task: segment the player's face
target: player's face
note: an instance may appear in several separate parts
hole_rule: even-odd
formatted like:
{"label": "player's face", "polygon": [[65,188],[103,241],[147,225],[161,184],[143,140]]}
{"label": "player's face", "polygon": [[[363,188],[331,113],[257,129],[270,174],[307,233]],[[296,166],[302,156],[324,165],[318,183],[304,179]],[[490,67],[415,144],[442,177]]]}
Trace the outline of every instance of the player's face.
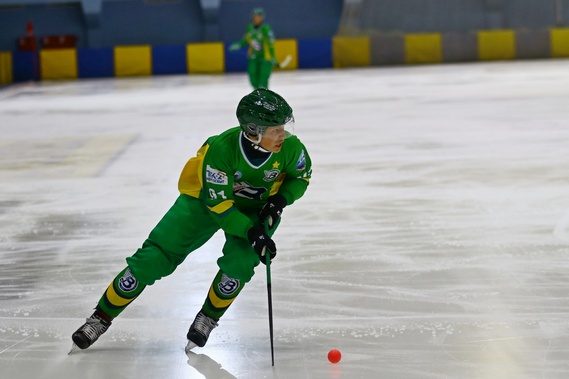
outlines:
{"label": "player's face", "polygon": [[256,26],[260,25],[263,21],[263,16],[262,16],[258,14],[254,14],[252,17],[252,21],[255,26]]}
{"label": "player's face", "polygon": [[287,135],[285,131],[285,125],[280,126],[268,127],[263,135],[260,143],[259,144],[261,147],[268,151],[276,153],[280,152],[283,143]]}

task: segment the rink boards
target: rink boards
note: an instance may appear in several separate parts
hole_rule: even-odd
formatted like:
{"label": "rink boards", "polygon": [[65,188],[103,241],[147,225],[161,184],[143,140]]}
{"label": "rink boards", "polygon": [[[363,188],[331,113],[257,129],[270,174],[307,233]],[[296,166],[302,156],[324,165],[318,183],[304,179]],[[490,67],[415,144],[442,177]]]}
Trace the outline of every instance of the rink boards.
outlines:
{"label": "rink boards", "polygon": [[[395,32],[391,33],[373,33],[361,36],[339,36],[317,39],[281,39],[276,42],[277,59],[281,61],[289,55],[293,58],[285,70],[320,68],[335,68],[414,64],[430,64],[454,62],[553,58],[569,57],[569,28],[554,28],[539,30],[486,30],[467,33],[430,33],[408,34]],[[0,52],[0,85],[31,80],[45,80],[137,76],[188,74],[222,74],[228,72],[245,72],[247,68],[246,51],[230,52],[229,45],[222,42],[192,43],[184,45],[163,45],[159,46],[141,45],[98,48],[46,49],[36,52]]]}

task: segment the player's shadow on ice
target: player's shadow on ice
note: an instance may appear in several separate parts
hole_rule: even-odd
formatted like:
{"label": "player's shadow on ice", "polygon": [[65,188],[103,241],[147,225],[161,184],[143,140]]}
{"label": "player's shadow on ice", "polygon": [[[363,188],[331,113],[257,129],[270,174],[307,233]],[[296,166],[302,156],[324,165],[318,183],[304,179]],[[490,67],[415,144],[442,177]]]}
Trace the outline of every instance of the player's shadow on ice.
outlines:
{"label": "player's shadow on ice", "polygon": [[195,369],[207,379],[238,379],[227,371],[217,362],[204,354],[196,354],[190,351],[186,353],[188,357],[188,364]]}

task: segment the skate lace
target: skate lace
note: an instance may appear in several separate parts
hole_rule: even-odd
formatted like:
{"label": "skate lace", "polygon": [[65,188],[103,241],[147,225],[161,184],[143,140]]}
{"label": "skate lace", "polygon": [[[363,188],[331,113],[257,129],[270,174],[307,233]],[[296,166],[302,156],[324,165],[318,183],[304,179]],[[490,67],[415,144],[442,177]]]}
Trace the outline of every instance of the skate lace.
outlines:
{"label": "skate lace", "polygon": [[194,328],[207,338],[213,329],[218,326],[217,322],[200,312],[197,316],[194,324]]}
{"label": "skate lace", "polygon": [[103,324],[102,320],[94,316],[91,317],[86,319],[86,323],[81,330],[90,340],[95,340],[103,334],[108,328],[108,326]]}

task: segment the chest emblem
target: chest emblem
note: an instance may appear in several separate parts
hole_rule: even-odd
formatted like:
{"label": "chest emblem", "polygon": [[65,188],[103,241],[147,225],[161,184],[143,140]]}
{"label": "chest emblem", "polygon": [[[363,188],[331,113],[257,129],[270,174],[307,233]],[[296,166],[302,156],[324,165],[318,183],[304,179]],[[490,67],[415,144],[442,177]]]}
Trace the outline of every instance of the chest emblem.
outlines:
{"label": "chest emblem", "polygon": [[268,182],[273,181],[277,178],[280,173],[280,170],[272,169],[274,170],[265,170],[264,173],[265,176],[264,176],[263,180]]}
{"label": "chest emblem", "polygon": [[261,187],[253,187],[248,182],[243,181],[241,182],[234,182],[233,189],[234,196],[238,196],[244,198],[255,200],[261,200],[262,196],[268,189]]}

